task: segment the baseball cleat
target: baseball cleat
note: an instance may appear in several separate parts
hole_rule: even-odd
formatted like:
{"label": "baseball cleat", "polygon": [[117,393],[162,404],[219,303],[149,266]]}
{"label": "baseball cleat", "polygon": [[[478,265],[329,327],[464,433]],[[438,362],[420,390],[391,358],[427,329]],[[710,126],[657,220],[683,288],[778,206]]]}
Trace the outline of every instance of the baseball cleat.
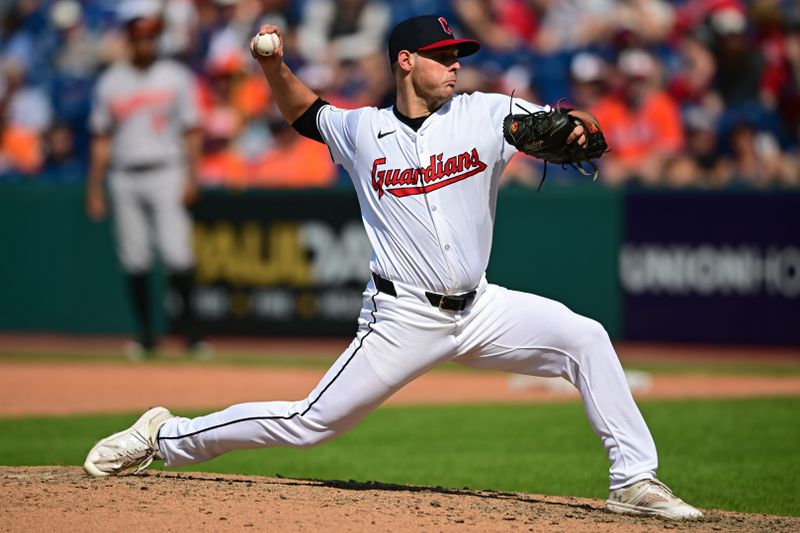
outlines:
{"label": "baseball cleat", "polygon": [[165,421],[172,417],[171,413],[164,407],[155,407],[146,412],[129,428],[99,441],[89,452],[84,463],[84,469],[91,476],[100,476],[119,475],[135,467],[134,473],[140,472],[147,468],[154,459],[164,459],[161,455],[156,441],[159,430]]}
{"label": "baseball cleat", "polygon": [[656,516],[667,519],[676,520],[696,520],[702,518],[703,514],[697,509],[686,503],[672,493],[668,487],[656,479],[647,479],[635,483],[629,486],[610,491],[609,497],[605,504],[606,509],[615,513]]}

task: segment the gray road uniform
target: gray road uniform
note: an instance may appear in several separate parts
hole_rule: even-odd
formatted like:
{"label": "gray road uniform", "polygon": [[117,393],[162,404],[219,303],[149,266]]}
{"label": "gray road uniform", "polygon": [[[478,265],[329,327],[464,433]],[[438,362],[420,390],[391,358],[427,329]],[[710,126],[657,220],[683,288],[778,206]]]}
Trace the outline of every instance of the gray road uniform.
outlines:
{"label": "gray road uniform", "polygon": [[168,270],[172,272],[184,271],[192,268],[194,261],[191,244],[191,219],[182,202],[182,194],[187,173],[184,135],[186,130],[199,126],[200,113],[195,96],[195,81],[191,72],[178,62],[161,58],[144,71],[128,63],[120,63],[109,68],[101,77],[97,86],[89,124],[93,133],[111,135],[111,158],[108,178],[114,216],[115,237],[119,258],[125,272],[134,274],[148,271],[152,265],[154,240]]}
{"label": "gray road uniform", "polygon": [[192,228],[190,215],[183,203],[183,195],[189,175],[187,131],[199,127],[200,112],[197,102],[195,77],[185,66],[172,60],[158,59],[146,68],[138,68],[129,63],[119,63],[109,68],[98,81],[90,121],[91,132],[98,135],[108,135],[110,139],[108,179],[118,257],[125,272],[138,330],[137,343],[147,352],[156,349],[158,341],[150,311],[149,281],[156,246],[169,275],[169,282],[178,297],[179,306],[175,324],[177,331],[185,337],[189,348],[194,350],[202,340],[192,304],[194,257],[192,243]]}

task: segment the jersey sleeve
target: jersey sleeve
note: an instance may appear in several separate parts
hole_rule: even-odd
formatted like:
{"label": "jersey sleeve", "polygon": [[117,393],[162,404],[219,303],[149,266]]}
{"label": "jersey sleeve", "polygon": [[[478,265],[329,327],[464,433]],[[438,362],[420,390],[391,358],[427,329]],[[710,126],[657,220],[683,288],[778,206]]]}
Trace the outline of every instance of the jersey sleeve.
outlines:
{"label": "jersey sleeve", "polygon": [[349,162],[353,161],[355,157],[357,136],[359,123],[364,109],[348,110],[340,109],[329,104],[320,109],[317,115],[317,126],[322,138],[329,149],[334,163],[347,167]]}

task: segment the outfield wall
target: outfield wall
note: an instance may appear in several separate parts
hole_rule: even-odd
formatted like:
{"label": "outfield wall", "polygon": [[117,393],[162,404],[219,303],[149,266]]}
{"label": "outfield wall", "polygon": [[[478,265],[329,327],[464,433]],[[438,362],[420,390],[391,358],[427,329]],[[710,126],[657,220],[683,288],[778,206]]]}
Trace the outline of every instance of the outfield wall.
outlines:
{"label": "outfield wall", "polygon": [[[578,187],[546,187],[541,193],[520,189],[502,190],[498,202],[494,249],[488,273],[492,282],[557,299],[579,312],[599,320],[616,339],[800,344],[800,192],[687,192],[617,191],[590,184]],[[198,255],[197,307],[210,334],[334,336],[353,334],[364,281],[368,278],[369,245],[361,225],[354,193],[348,189],[316,191],[208,192],[196,209],[195,244]],[[109,223],[91,224],[84,215],[82,189],[73,187],[25,185],[0,187],[0,277],[4,284],[0,298],[0,330],[90,333],[125,333],[132,328],[121,275],[115,259]],[[153,291],[169,303],[163,282]]]}
{"label": "outfield wall", "polygon": [[619,278],[623,297],[621,307],[624,337],[628,339],[746,343],[800,344],[800,195],[798,191],[726,192],[664,192],[657,194],[639,191],[626,193],[624,234],[619,252]]}

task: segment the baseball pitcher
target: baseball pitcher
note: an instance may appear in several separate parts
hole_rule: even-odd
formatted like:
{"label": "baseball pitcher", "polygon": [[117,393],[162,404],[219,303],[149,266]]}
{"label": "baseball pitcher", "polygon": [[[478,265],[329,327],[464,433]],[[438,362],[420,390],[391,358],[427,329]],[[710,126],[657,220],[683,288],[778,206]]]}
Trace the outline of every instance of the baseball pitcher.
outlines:
{"label": "baseball pitcher", "polygon": [[[588,419],[610,460],[610,496],[605,506],[614,512],[656,515],[672,519],[694,519],[703,516],[656,479],[657,457],[654,441],[633,399],[609,338],[601,324],[573,312],[559,302],[491,284],[485,277],[491,247],[498,179],[511,158],[519,149],[561,164],[583,164],[607,149],[600,128],[591,115],[578,111],[557,110],[495,94],[456,95],[455,88],[462,58],[479,51],[479,42],[455,38],[444,17],[422,16],[400,22],[389,35],[388,53],[398,90],[394,107],[341,110],[318,98],[282,61],[282,43],[274,49],[253,39],[251,50],[261,67],[284,117],[302,134],[327,144],[334,160],[351,175],[373,251],[370,263],[372,278],[365,288],[357,335],[314,390],[302,400],[244,403],[195,419],[174,417],[162,406],[147,411],[132,427],[101,441],[90,450],[84,466],[90,475],[103,476],[146,467],[155,458],[170,466],[195,464],[235,449],[316,445],[346,432],[401,387],[446,360],[471,367],[567,379],[579,390]],[[260,35],[281,34],[275,26],[262,26]]]}

